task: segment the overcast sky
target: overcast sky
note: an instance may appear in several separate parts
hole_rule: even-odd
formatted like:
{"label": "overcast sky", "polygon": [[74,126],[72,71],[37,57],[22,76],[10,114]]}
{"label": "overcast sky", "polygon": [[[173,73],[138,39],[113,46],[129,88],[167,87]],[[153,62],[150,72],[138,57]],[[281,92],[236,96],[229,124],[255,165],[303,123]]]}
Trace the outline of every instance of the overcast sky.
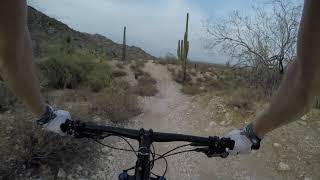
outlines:
{"label": "overcast sky", "polygon": [[246,10],[251,6],[253,0],[28,0],[28,4],[34,7],[42,12],[63,22],[70,26],[70,27],[79,31],[91,33],[99,33],[111,39],[116,42],[121,43],[122,41],[123,26],[127,25],[127,44],[141,47],[149,53],[155,56],[163,56],[170,52],[176,55],[177,41],[183,38],[185,23],[186,13],[190,12],[189,33],[190,47],[189,56],[191,59],[216,63],[224,63],[226,59],[216,55],[210,55],[204,52],[201,41],[202,31],[202,22],[211,17],[222,16],[226,15],[235,9]]}

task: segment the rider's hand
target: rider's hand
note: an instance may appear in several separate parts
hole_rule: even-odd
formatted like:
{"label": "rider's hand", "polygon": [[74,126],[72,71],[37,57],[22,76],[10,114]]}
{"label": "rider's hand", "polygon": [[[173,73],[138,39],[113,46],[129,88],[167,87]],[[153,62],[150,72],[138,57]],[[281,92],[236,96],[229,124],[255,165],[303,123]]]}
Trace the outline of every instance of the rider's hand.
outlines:
{"label": "rider's hand", "polygon": [[66,135],[66,133],[62,132],[60,127],[61,125],[61,124],[65,123],[66,120],[71,120],[71,116],[70,116],[69,112],[66,111],[53,109],[52,107],[48,106],[45,114],[36,122],[40,125],[47,131],[53,132],[61,135],[62,136]]}
{"label": "rider's hand", "polygon": [[235,141],[235,145],[233,149],[234,150],[227,150],[231,156],[232,155],[243,154],[247,154],[251,153],[252,149],[256,150],[260,148],[260,143],[261,139],[257,137],[254,133],[252,128],[252,124],[249,124],[249,125],[242,129],[237,130],[233,130],[224,137],[228,137]]}

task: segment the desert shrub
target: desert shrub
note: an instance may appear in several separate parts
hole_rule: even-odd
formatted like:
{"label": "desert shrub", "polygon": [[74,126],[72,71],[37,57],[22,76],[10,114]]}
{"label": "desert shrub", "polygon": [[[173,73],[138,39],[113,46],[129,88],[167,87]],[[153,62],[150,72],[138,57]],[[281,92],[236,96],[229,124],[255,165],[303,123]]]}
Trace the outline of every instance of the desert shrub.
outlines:
{"label": "desert shrub", "polygon": [[256,101],[259,100],[260,96],[259,92],[257,90],[249,88],[238,88],[237,90],[233,91],[231,95],[229,97],[227,104],[234,107],[237,107],[241,109],[251,109]]}
{"label": "desert shrub", "polygon": [[6,110],[10,107],[16,102],[16,98],[15,97],[10,91],[4,84],[5,83],[0,82],[0,112],[2,112]]}
{"label": "desert shrub", "polygon": [[173,78],[176,82],[181,83],[186,83],[191,81],[192,79],[189,73],[186,74],[186,79],[187,80],[183,81],[183,72],[180,70],[176,73],[171,74],[173,75]]}
{"label": "desert shrub", "polygon": [[120,69],[124,69],[125,68],[122,63],[117,63],[116,66],[117,67]]}
{"label": "desert shrub", "polygon": [[155,80],[152,76],[151,78],[151,75],[149,73],[145,73],[143,77],[139,78],[138,82],[142,84],[150,84],[154,85],[157,84],[156,78]]}
{"label": "desert shrub", "polygon": [[136,85],[134,89],[135,93],[141,96],[153,96],[157,94],[158,92],[158,90],[156,84],[158,82],[147,73],[145,73],[144,76],[138,79],[138,84]]}
{"label": "desert shrub", "polygon": [[126,76],[127,76],[127,73],[124,71],[118,70],[114,70],[114,72],[113,70],[111,74],[113,78],[121,77]]}
{"label": "desert shrub", "polygon": [[75,88],[86,80],[86,73],[92,68],[93,64],[94,63],[79,61],[81,60],[72,60],[60,58],[56,58],[51,58],[47,60],[41,61],[38,63],[40,71],[41,71],[46,78],[47,79],[48,87],[60,89],[63,88]]}
{"label": "desert shrub", "polygon": [[111,82],[111,77],[109,67],[107,64],[100,63],[96,65],[95,65],[93,69],[89,72],[87,79],[87,82],[89,86],[93,91],[97,92],[104,88],[109,86]]}
{"label": "desert shrub", "polygon": [[110,69],[108,65],[104,63],[95,63],[90,61],[89,57],[80,55],[61,56],[51,58],[38,62],[38,67],[40,71],[39,76],[40,81],[42,85],[51,88],[61,89],[66,88],[73,89],[78,87],[82,85],[87,85],[93,89],[91,90],[97,91],[109,85],[110,83]]}
{"label": "desert shrub", "polygon": [[142,76],[144,76],[145,72],[140,69],[136,69],[134,72],[134,76],[137,78],[138,78]]}
{"label": "desert shrub", "polygon": [[315,102],[314,100],[313,108],[320,109],[320,97],[316,97]]}
{"label": "desert shrub", "polygon": [[129,89],[127,89],[129,85],[127,84],[121,83],[123,84],[116,84],[111,88],[104,89],[104,90],[99,93],[93,94],[90,100],[92,102],[93,108],[92,110],[97,113],[103,115],[107,116],[111,121],[113,121],[117,122],[126,120],[134,116],[138,115],[141,111],[139,107],[137,96],[132,93]]}
{"label": "desert shrub", "polygon": [[175,74],[175,67],[169,66],[167,68],[169,72],[173,74],[174,72]]}
{"label": "desert shrub", "polygon": [[188,95],[195,95],[200,93],[203,91],[199,88],[200,87],[194,84],[187,84],[182,87],[181,92]]}
{"label": "desert shrub", "polygon": [[190,71],[190,73],[192,76],[196,76],[197,75],[196,71]]}
{"label": "desert shrub", "polygon": [[169,56],[167,56],[162,58],[158,58],[156,61],[157,64],[165,65],[169,64],[178,65],[179,63],[179,61],[175,56],[171,55]]}
{"label": "desert shrub", "polygon": [[53,172],[57,172],[58,168],[62,167],[66,169],[71,168],[75,163],[80,164],[89,158],[93,157],[91,153],[96,153],[96,146],[90,142],[84,143],[88,140],[69,138],[71,137],[63,137],[50,133],[44,131],[38,127],[34,121],[30,119],[29,115],[20,113],[15,115],[15,117],[7,115],[1,119],[0,124],[0,174],[2,179],[16,179],[15,177],[19,174],[23,174],[27,172],[31,172],[31,175],[38,174],[39,169],[44,166],[48,167]]}
{"label": "desert shrub", "polygon": [[226,82],[223,80],[216,79],[213,79],[209,80],[206,82],[207,86],[211,88],[211,89],[224,90],[228,88],[229,87],[227,83],[228,82]]}

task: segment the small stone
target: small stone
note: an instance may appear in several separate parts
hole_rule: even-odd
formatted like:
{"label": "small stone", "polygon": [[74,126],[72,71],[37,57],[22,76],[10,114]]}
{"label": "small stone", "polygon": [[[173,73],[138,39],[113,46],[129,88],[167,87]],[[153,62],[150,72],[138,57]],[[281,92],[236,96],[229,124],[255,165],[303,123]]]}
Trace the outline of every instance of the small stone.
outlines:
{"label": "small stone", "polygon": [[312,179],[308,177],[304,177],[304,180],[312,180]]}
{"label": "small stone", "polygon": [[240,109],[238,107],[234,107],[234,111],[238,111]]}
{"label": "small stone", "polygon": [[89,174],[89,172],[85,170],[84,172],[83,170],[83,175],[86,176],[90,175]]}
{"label": "small stone", "polygon": [[207,128],[205,129],[203,130],[207,132],[210,130]]}
{"label": "small stone", "polygon": [[64,179],[66,176],[66,172],[61,168],[59,168],[58,172],[57,177],[60,178]]}
{"label": "small stone", "polygon": [[79,172],[83,170],[83,167],[81,165],[77,165],[77,171]]}
{"label": "small stone", "polygon": [[111,161],[115,160],[114,159],[114,157],[112,156],[108,156],[108,160]]}
{"label": "small stone", "polygon": [[101,118],[97,116],[94,116],[93,119],[95,121],[101,121]]}
{"label": "small stone", "polygon": [[110,148],[106,147],[103,147],[102,150],[103,153],[106,153],[110,151]]}
{"label": "small stone", "polygon": [[309,140],[310,138],[311,137],[307,136],[306,135],[305,140]]}
{"label": "small stone", "polygon": [[67,180],[75,180],[75,179],[71,174],[67,176]]}
{"label": "small stone", "polygon": [[231,124],[232,122],[233,121],[228,121],[224,120],[219,123],[221,126],[226,126]]}
{"label": "small stone", "polygon": [[305,115],[301,117],[301,120],[305,121],[307,119],[307,115]]}
{"label": "small stone", "polygon": [[308,124],[304,121],[298,121],[298,124],[305,126]]}
{"label": "small stone", "polygon": [[278,143],[273,143],[273,147],[278,148],[282,146]]}
{"label": "small stone", "polygon": [[209,124],[210,127],[215,126],[217,125],[215,121],[211,121]]}
{"label": "small stone", "polygon": [[225,117],[227,121],[231,121],[231,115],[230,114],[226,112],[225,115]]}
{"label": "small stone", "polygon": [[205,87],[201,86],[203,87],[198,88],[201,90],[205,90]]}
{"label": "small stone", "polygon": [[289,171],[290,169],[289,165],[283,162],[280,162],[278,165],[278,170],[281,171]]}

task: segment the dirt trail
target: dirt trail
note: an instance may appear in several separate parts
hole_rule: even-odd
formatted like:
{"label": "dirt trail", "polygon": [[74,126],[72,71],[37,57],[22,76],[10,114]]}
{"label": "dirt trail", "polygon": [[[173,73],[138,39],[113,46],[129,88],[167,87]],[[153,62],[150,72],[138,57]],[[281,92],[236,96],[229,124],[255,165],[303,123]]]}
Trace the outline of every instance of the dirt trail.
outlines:
{"label": "dirt trail", "polygon": [[[265,148],[249,156],[230,157],[226,159],[216,158],[208,159],[205,155],[193,153],[182,154],[168,158],[169,168],[166,178],[170,180],[201,180],[224,179],[241,179],[245,180],[252,179],[303,179],[307,177],[319,177],[319,172],[317,167],[319,162],[313,158],[319,157],[318,144],[310,146],[314,152],[308,160],[296,158],[296,154],[288,155],[282,154],[291,152],[288,150],[274,150],[271,142],[274,141],[276,136],[282,136],[283,138],[280,142],[293,140],[304,141],[301,138],[291,137],[287,134],[283,134],[283,131],[279,130],[265,142]],[[172,132],[206,136],[213,135],[222,135],[232,129],[237,128],[233,124],[229,124],[230,115],[225,109],[219,96],[208,101],[207,106],[211,106],[210,111],[200,103],[198,97],[191,97],[183,95],[180,91],[180,85],[176,83],[171,79],[170,75],[165,66],[155,64],[150,61],[146,64],[145,71],[149,72],[157,81],[159,92],[158,96],[145,98],[142,101],[144,113],[130,121],[129,127],[138,128],[143,127],[147,129],[151,128],[157,131]],[[96,179],[102,178],[115,179],[119,173],[121,169],[127,168],[134,164],[135,158],[133,154],[114,151],[108,152],[105,156],[101,158],[101,164],[104,168],[96,177]],[[292,161],[302,163],[298,165],[292,165],[295,171],[277,171],[278,163],[282,160],[289,161],[290,158],[295,159]],[[177,144],[162,143],[154,145],[158,153],[162,153],[176,146]],[[155,166],[154,171],[160,174],[164,169],[164,163],[160,162]],[[316,139],[308,139],[311,141],[319,141],[319,137],[313,134]],[[115,144],[122,146],[126,146],[123,142]],[[295,129],[296,124],[289,127]],[[104,176],[105,172],[108,172],[108,176]],[[308,164],[302,164],[305,160]],[[220,121],[225,118],[224,122]]]}

